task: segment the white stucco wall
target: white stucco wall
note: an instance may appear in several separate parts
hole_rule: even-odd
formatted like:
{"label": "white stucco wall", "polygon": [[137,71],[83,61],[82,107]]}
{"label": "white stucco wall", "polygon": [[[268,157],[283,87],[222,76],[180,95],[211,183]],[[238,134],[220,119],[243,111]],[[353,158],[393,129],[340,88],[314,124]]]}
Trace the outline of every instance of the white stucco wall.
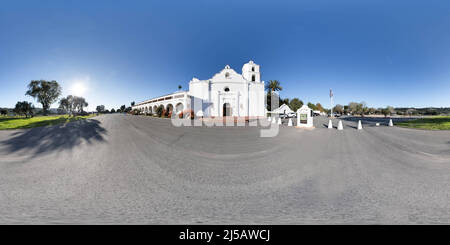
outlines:
{"label": "white stucco wall", "polygon": [[223,116],[223,104],[228,103],[231,107],[231,116],[264,116],[264,106],[265,102],[264,87],[264,82],[261,82],[260,69],[259,65],[253,63],[253,60],[246,64],[242,67],[243,74],[239,74],[233,69],[228,66],[208,80],[199,80],[196,78],[192,79],[189,85],[189,93],[195,98],[195,102],[203,102],[203,107],[198,106],[196,109],[202,108],[207,116]]}
{"label": "white stucco wall", "polygon": [[[224,69],[217,73],[212,78],[205,80],[200,80],[194,77],[189,83],[189,90],[184,98],[178,101],[182,101],[184,108],[192,108],[197,115],[198,110],[202,110],[205,117],[214,116],[223,116],[223,105],[227,102],[230,106],[232,116],[265,116],[265,102],[264,83],[261,79],[260,72],[260,66],[251,61],[243,65],[241,75],[227,65]],[[142,109],[148,106],[157,106],[161,104],[165,106],[170,103],[175,107],[178,102],[174,100],[168,100],[153,102],[155,98],[141,103],[132,108]],[[171,96],[176,94],[174,94],[165,96]]]}

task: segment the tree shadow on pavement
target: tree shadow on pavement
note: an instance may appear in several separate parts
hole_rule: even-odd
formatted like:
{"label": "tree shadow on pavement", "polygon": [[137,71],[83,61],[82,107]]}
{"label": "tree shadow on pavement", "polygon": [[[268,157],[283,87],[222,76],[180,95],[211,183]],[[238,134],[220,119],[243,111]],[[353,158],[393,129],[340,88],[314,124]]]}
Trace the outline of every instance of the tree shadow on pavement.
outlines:
{"label": "tree shadow on pavement", "polygon": [[[341,120],[350,122],[354,122],[357,123],[360,119],[364,127],[375,127],[376,125],[376,123],[380,123],[382,125],[387,125],[389,121],[390,118],[382,118],[378,117],[376,118],[366,117],[349,116],[345,117],[342,117]],[[356,129],[358,127],[354,126],[349,126]]]}
{"label": "tree shadow on pavement", "polygon": [[5,146],[7,153],[24,152],[29,151],[27,155],[31,157],[62,150],[71,149],[80,144],[84,141],[88,144],[105,141],[104,136],[108,131],[101,126],[100,125],[100,121],[93,119],[86,119],[58,125],[45,127],[39,127],[13,133],[11,138],[0,142],[0,146]]}

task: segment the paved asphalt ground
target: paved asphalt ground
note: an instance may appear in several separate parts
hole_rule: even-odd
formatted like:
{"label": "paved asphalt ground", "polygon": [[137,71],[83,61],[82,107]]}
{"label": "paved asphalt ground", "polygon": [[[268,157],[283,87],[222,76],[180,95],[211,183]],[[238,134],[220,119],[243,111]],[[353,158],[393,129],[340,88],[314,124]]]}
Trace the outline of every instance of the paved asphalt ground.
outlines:
{"label": "paved asphalt ground", "polygon": [[0,131],[0,224],[96,224],[127,223],[150,224],[401,224],[423,224],[450,223],[450,131],[426,131],[383,126],[375,127],[373,122],[365,122],[363,131],[356,130],[356,122],[345,118],[343,131],[325,128],[328,119],[315,117],[315,130],[305,130],[283,126],[276,138],[260,138],[258,127],[173,127],[167,119],[116,114],[100,116],[84,122],[80,121],[61,126],[24,130]]}

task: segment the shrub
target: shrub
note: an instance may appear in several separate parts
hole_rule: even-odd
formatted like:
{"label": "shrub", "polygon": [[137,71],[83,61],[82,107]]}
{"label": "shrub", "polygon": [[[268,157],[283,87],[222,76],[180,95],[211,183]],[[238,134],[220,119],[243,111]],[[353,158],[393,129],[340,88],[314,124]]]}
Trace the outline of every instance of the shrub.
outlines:
{"label": "shrub", "polygon": [[74,112],[73,115],[76,116],[85,116],[89,115],[89,113],[85,111],[80,111],[82,112]]}
{"label": "shrub", "polygon": [[8,110],[4,108],[3,108],[1,109],[0,110],[0,114],[6,116],[8,114]]}
{"label": "shrub", "polygon": [[29,117],[27,116],[33,117],[33,113],[34,107],[31,102],[24,101],[22,102],[18,101],[16,105],[14,111],[16,114],[21,115],[25,115],[25,117]]}
{"label": "shrub", "polygon": [[158,116],[159,117],[161,117],[162,116],[164,111],[164,108],[161,104],[158,108],[157,106],[156,113]]}

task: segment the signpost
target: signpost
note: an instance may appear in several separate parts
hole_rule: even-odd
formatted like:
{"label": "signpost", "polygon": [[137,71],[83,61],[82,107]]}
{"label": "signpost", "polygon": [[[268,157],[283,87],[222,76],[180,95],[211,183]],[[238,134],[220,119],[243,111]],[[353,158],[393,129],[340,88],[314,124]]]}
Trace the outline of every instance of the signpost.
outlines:
{"label": "signpost", "polygon": [[297,110],[297,126],[295,127],[307,128],[311,128],[315,127],[313,125],[312,108],[311,110],[307,105],[303,105],[302,107]]}

